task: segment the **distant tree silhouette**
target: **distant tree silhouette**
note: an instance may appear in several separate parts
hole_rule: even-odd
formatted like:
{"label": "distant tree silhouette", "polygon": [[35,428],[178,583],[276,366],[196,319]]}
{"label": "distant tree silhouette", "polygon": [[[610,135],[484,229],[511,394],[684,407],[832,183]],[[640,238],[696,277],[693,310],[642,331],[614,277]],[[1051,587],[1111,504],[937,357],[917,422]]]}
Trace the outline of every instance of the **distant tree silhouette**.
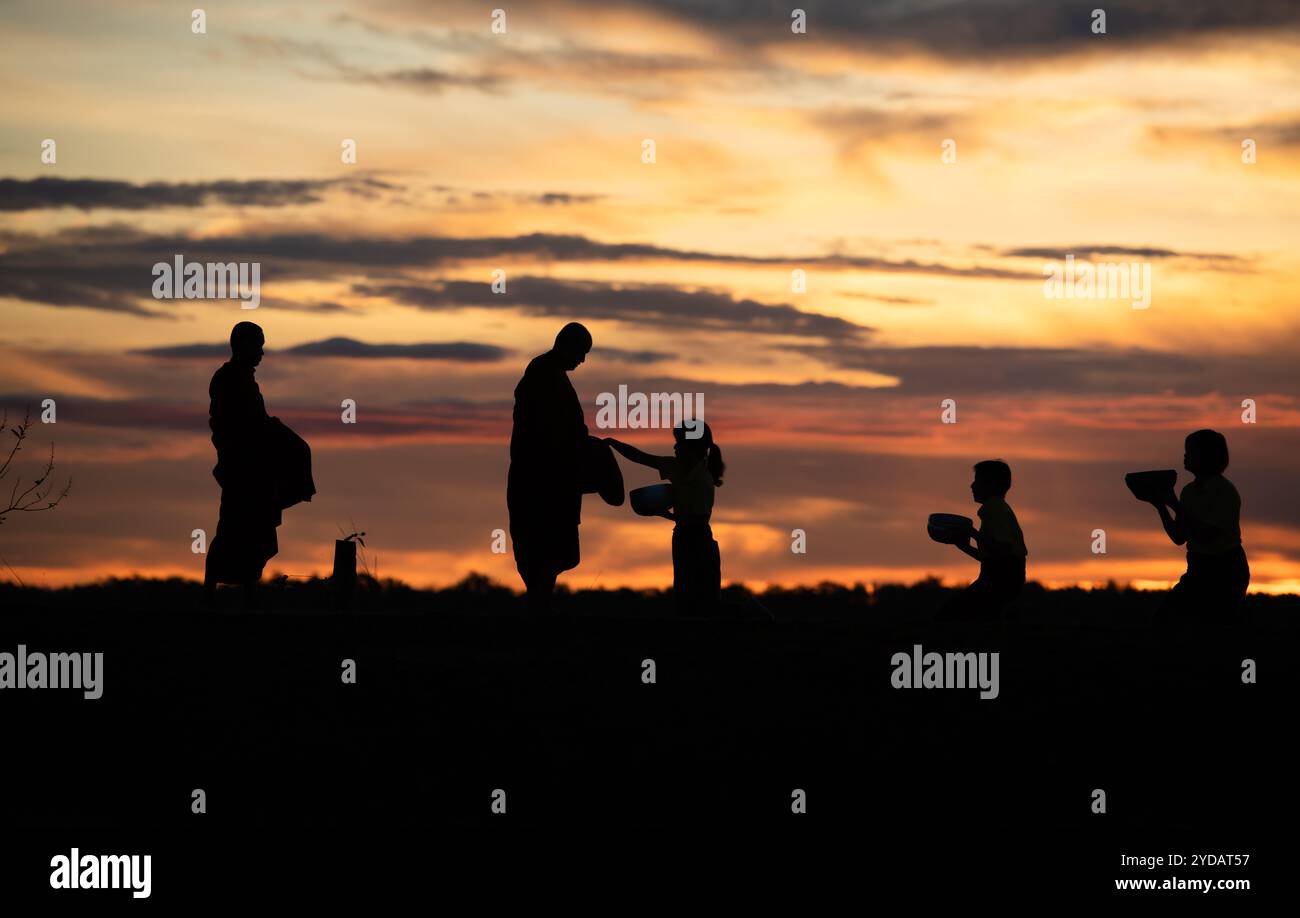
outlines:
{"label": "distant tree silhouette", "polygon": [[[50,480],[54,467],[54,447],[51,443],[49,460],[41,474],[27,487],[20,491],[22,479],[15,475],[9,497],[0,499],[0,523],[4,522],[7,515],[14,512],[37,512],[54,508],[69,494],[71,483],[70,478],[55,498],[50,498],[55,486]],[[30,424],[30,406],[27,407],[23,423],[9,425],[7,409],[0,420],[0,433],[8,429],[14,439],[4,460],[0,465],[0,482],[14,472],[12,463],[27,437]]]}

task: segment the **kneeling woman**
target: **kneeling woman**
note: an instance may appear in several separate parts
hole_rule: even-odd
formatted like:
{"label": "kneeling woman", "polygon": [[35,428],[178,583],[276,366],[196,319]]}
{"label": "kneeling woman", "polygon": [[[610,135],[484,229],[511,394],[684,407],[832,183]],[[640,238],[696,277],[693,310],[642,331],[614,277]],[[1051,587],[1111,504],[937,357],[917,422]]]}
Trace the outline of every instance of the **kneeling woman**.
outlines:
{"label": "kneeling woman", "polygon": [[673,508],[662,515],[675,522],[672,541],[675,603],[680,614],[690,616],[706,615],[713,611],[719,601],[721,581],[719,547],[712,534],[710,522],[716,487],[721,486],[725,468],[720,451],[707,424],[695,422],[688,432],[693,433],[702,428],[701,436],[690,438],[686,427],[679,426],[674,429],[674,456],[653,456],[613,438],[605,439],[612,448],[631,461],[653,468],[672,484]]}

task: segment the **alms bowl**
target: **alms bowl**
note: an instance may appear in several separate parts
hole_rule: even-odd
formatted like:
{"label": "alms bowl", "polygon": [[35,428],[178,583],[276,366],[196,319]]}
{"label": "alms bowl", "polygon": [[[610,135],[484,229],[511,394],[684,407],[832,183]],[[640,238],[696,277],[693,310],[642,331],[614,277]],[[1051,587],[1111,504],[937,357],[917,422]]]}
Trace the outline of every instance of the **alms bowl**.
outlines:
{"label": "alms bowl", "polygon": [[973,520],[965,516],[943,513],[934,513],[929,516],[927,524],[927,531],[931,539],[942,544],[954,544],[966,540],[970,529],[973,525]]}
{"label": "alms bowl", "polygon": [[1177,470],[1168,469],[1128,473],[1125,477],[1125,483],[1137,499],[1145,501],[1157,500],[1165,497],[1172,491],[1177,479]]}
{"label": "alms bowl", "polygon": [[634,489],[629,493],[632,508],[636,514],[646,516],[656,516],[672,508],[673,502],[672,485],[668,483],[662,483]]}

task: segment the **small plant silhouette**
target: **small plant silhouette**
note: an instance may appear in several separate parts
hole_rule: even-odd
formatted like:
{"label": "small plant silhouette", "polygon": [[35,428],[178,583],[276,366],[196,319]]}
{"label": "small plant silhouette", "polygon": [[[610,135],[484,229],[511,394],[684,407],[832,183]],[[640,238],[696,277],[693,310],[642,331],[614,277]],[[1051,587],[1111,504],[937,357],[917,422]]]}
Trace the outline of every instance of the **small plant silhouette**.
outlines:
{"label": "small plant silhouette", "polygon": [[[364,536],[367,532],[357,530],[355,521],[350,518],[349,525],[354,531],[350,534],[344,535],[344,528],[339,524],[338,529],[341,541],[355,541],[363,550],[365,546]],[[373,574],[365,552],[359,549],[357,553],[361,576],[377,579],[378,561],[376,557],[375,561],[375,570]]]}

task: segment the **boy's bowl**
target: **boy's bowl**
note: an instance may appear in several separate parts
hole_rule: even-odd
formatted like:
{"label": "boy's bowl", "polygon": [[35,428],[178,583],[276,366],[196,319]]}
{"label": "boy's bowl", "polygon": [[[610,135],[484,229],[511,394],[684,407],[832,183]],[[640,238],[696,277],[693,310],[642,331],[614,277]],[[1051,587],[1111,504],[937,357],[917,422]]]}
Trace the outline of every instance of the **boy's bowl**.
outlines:
{"label": "boy's bowl", "polygon": [[1168,469],[1128,473],[1125,477],[1125,483],[1136,498],[1143,501],[1150,501],[1160,499],[1168,495],[1172,490],[1177,479],[1177,470]]}
{"label": "boy's bowl", "polygon": [[969,530],[973,525],[973,520],[965,516],[943,513],[934,513],[929,516],[927,524],[927,531],[930,538],[935,541],[944,544],[955,544],[965,540]]}
{"label": "boy's bowl", "polygon": [[634,489],[628,493],[632,508],[637,515],[656,516],[672,508],[673,504],[672,485],[667,482]]}

